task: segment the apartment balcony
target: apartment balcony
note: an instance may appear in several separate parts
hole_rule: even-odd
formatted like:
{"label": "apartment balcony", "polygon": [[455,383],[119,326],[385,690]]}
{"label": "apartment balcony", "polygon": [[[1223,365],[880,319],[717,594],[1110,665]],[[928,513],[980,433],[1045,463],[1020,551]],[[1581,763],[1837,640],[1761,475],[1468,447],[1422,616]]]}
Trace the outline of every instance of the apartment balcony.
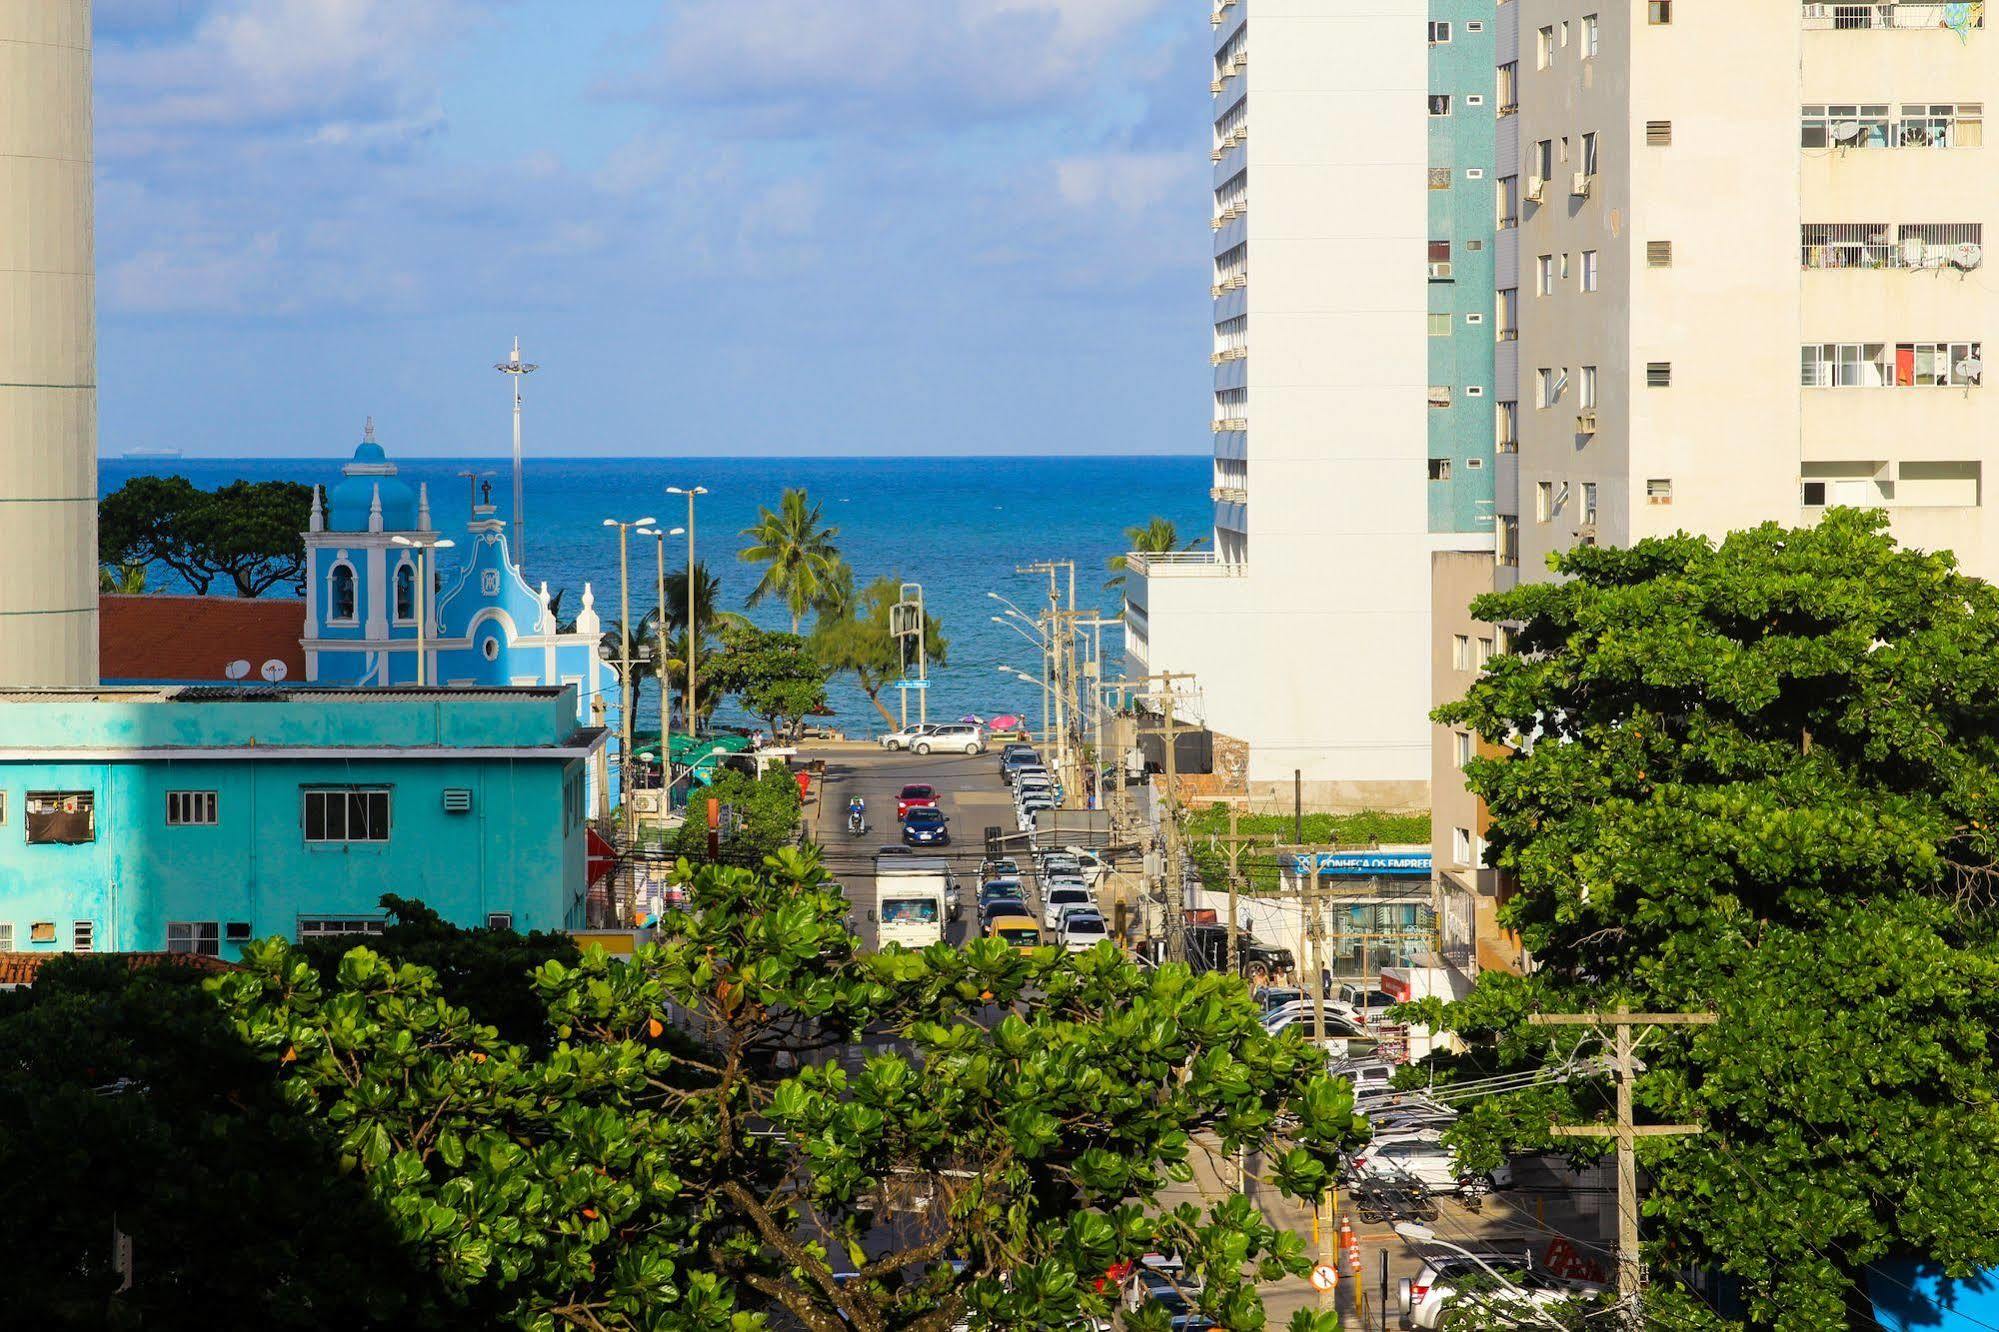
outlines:
{"label": "apartment balcony", "polygon": [[1239,0],[1218,0],[1211,14],[1211,26],[1219,27],[1228,16],[1228,11],[1238,6]]}
{"label": "apartment balcony", "polygon": [[1209,497],[1212,502],[1241,505],[1247,503],[1247,492],[1245,487],[1235,486],[1216,486],[1209,489]]}
{"label": "apartment balcony", "polygon": [[1239,578],[1247,574],[1247,565],[1241,562],[1223,561],[1214,551],[1178,551],[1174,552],[1129,552],[1126,556],[1128,570],[1146,579],[1174,579]]}
{"label": "apartment balcony", "polygon": [[1210,425],[1214,433],[1239,432],[1248,430],[1248,422],[1246,418],[1235,417],[1215,419]]}
{"label": "apartment balcony", "polygon": [[[1836,3],[1825,0],[1805,0],[1802,6],[1802,26],[1806,31],[1825,30],[1852,31],[1875,30],[1929,31],[1946,30],[1961,32],[1985,27],[1983,4],[1952,5],[1932,0],[1928,3]],[[1950,21],[1954,10],[1958,15],[1958,22]]]}

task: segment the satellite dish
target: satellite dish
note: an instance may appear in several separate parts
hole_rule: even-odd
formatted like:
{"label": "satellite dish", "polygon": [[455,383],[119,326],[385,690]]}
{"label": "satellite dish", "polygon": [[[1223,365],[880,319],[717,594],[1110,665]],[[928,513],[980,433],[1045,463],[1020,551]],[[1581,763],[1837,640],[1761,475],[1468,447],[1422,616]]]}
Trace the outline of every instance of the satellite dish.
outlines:
{"label": "satellite dish", "polygon": [[1835,143],[1849,143],[1858,139],[1861,133],[1861,127],[1858,121],[1849,121],[1836,122],[1830,129],[1830,136]]}
{"label": "satellite dish", "polygon": [[246,660],[239,659],[230,661],[225,668],[226,679],[239,680],[247,678],[251,669],[250,663]]}
{"label": "satellite dish", "polygon": [[1982,245],[1972,242],[1965,242],[1953,247],[1951,251],[1951,259],[1959,267],[1965,269],[1978,268],[1982,263]]}
{"label": "satellite dish", "polygon": [[261,669],[261,675],[267,681],[273,683],[281,682],[287,677],[288,669],[283,660],[271,659],[265,662]]}
{"label": "satellite dish", "polygon": [[1968,380],[1978,380],[1982,375],[1983,364],[1982,359],[1975,357],[1969,357],[1956,362],[1955,371],[1959,376]]}

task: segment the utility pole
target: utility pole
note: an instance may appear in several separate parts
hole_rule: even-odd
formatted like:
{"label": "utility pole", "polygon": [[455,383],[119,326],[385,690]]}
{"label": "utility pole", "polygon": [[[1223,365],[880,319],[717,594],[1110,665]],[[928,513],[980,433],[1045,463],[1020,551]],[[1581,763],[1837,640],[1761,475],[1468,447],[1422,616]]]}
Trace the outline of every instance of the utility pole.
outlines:
{"label": "utility pole", "polygon": [[1172,692],[1173,676],[1169,673],[1162,676],[1166,689],[1163,712],[1167,804],[1165,825],[1166,896],[1169,919],[1169,932],[1167,936],[1167,961],[1182,962],[1186,961],[1186,939],[1184,909],[1185,885],[1178,852],[1177,799],[1177,737],[1174,696]]}
{"label": "utility pole", "polygon": [[520,340],[516,337],[508,360],[496,364],[494,368],[510,377],[512,384],[512,439],[514,552],[516,568],[525,576],[526,554],[523,478],[522,429],[522,380],[539,368],[537,364],[524,362],[521,357]]}
{"label": "utility pole", "polygon": [[[1321,880],[1321,856],[1315,848],[1308,852],[1310,859],[1306,905],[1311,974],[1310,989],[1313,999],[1314,1044],[1322,1057],[1325,1050],[1324,936],[1320,894]],[[1329,1185],[1317,1203],[1317,1222],[1319,1261],[1322,1266],[1336,1266],[1332,1208],[1333,1186]],[[1325,1310],[1334,1308],[1335,1291],[1320,1291],[1320,1307]]]}
{"label": "utility pole", "polygon": [[1642,1282],[1635,1149],[1637,1137],[1684,1136],[1704,1132],[1700,1125],[1634,1125],[1633,1120],[1633,1089],[1637,1068],[1635,1053],[1643,1037],[1634,1040],[1633,1028],[1655,1029],[1666,1026],[1714,1025],[1719,1019],[1712,1013],[1634,1013],[1622,1003],[1613,1013],[1531,1014],[1528,1023],[1539,1026],[1582,1026],[1611,1029],[1615,1071],[1617,1124],[1599,1126],[1553,1126],[1552,1133],[1559,1137],[1611,1137],[1617,1144],[1619,1239],[1619,1294],[1635,1325]]}

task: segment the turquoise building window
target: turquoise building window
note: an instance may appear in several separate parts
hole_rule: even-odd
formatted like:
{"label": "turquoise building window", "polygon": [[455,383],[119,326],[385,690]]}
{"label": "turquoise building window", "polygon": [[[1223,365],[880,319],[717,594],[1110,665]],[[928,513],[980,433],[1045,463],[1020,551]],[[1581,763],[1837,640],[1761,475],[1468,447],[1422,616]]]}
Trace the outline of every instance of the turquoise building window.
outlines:
{"label": "turquoise building window", "polygon": [[329,575],[328,620],[351,622],[357,618],[357,597],[355,572],[350,565],[342,563],[334,566]]}
{"label": "turquoise building window", "polygon": [[303,790],[303,819],[305,840],[309,843],[387,843],[390,831],[390,792],[383,789],[322,788]]}
{"label": "turquoise building window", "polygon": [[406,562],[398,567],[395,578],[395,616],[398,621],[414,622],[417,617],[416,603],[417,576],[413,566]]}

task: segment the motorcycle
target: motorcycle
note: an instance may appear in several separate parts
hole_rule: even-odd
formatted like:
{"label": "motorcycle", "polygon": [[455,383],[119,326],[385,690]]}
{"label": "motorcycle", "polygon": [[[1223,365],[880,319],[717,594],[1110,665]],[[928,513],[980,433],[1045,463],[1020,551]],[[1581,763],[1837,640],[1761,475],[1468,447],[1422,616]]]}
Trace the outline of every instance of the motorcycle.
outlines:
{"label": "motorcycle", "polygon": [[850,836],[864,836],[868,831],[864,801],[857,797],[850,803],[846,828]]}

